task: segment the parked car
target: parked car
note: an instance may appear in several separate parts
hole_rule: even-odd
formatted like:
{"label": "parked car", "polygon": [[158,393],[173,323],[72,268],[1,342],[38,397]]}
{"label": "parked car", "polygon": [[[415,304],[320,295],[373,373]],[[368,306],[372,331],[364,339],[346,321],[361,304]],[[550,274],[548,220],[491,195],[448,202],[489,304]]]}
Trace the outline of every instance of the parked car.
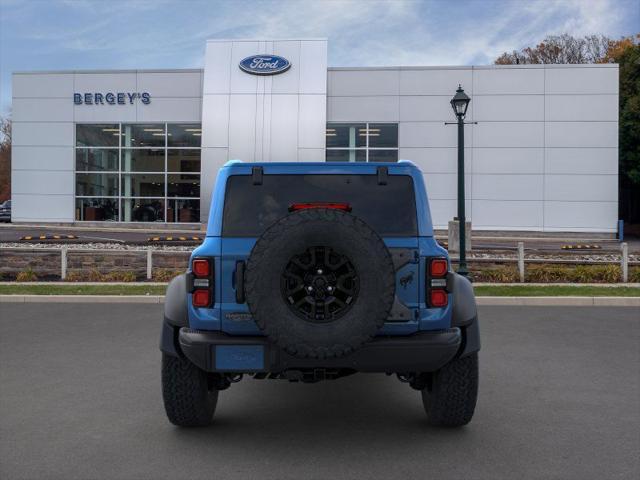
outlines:
{"label": "parked car", "polygon": [[11,200],[7,200],[1,204],[0,205],[0,222],[11,222]]}
{"label": "parked car", "polygon": [[396,163],[227,163],[219,172],[213,194],[206,240],[192,252],[188,272],[175,278],[167,287],[160,347],[162,351],[162,388],[166,414],[172,423],[182,426],[202,426],[211,423],[219,392],[248,375],[256,379],[283,379],[296,382],[313,382],[340,378],[359,372],[395,373],[399,380],[420,391],[429,422],[434,425],[460,426],[470,422],[476,405],[478,378],[479,325],[474,294],[469,280],[451,271],[447,251],[436,243],[422,173],[413,163],[403,161]]}

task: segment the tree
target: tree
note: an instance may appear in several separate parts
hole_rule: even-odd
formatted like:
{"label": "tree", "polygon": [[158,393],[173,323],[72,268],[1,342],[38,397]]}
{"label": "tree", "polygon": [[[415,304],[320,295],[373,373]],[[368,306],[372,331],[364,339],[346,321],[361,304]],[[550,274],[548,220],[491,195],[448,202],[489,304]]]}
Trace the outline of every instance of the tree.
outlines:
{"label": "tree", "polygon": [[620,160],[620,173],[624,174],[632,184],[637,185],[640,189],[640,33],[634,37],[627,37],[617,41],[611,41],[608,51],[602,61],[609,63],[618,63],[620,68],[619,75],[620,86],[619,95],[619,138]]}
{"label": "tree", "polygon": [[11,121],[7,118],[0,118],[0,202],[10,198],[11,194]]}
{"label": "tree", "polygon": [[567,34],[548,36],[540,43],[534,47],[526,47],[519,51],[505,52],[495,60],[495,64],[501,65],[522,64],[569,64],[600,63],[608,51],[611,40],[603,35],[593,35],[577,38]]}
{"label": "tree", "polygon": [[627,37],[620,40],[610,42],[608,50],[603,62],[619,63],[619,162],[620,184],[620,199],[621,217],[630,223],[640,223],[640,33],[634,37]]}
{"label": "tree", "polygon": [[578,38],[565,34],[558,36],[549,36],[533,48],[529,47],[504,53],[495,60],[495,64],[504,65],[510,64],[571,63],[619,63],[619,156],[620,194],[620,217],[631,223],[640,223],[640,34],[615,40],[595,35]]}

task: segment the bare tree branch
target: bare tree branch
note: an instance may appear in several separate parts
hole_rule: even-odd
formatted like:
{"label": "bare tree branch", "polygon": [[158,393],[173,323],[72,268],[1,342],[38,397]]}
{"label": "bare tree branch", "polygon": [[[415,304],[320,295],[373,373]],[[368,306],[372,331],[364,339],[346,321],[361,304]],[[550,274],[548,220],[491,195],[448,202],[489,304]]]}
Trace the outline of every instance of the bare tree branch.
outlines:
{"label": "bare tree branch", "polygon": [[577,38],[567,34],[547,36],[544,40],[534,47],[526,47],[519,51],[505,52],[495,60],[495,64],[503,65],[514,64],[572,64],[601,63],[605,57],[612,40],[602,35],[593,35]]}

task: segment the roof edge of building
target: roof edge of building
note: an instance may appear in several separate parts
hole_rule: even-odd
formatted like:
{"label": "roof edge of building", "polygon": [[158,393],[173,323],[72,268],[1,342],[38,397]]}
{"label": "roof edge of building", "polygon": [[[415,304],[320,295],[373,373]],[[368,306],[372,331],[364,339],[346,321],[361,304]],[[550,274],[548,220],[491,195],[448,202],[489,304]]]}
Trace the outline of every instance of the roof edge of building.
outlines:
{"label": "roof edge of building", "polygon": [[[601,64],[536,64],[514,65],[453,65],[431,66],[364,66],[360,67],[356,66],[331,66],[327,67],[327,71],[363,71],[384,70],[395,71],[400,70],[404,71],[413,70],[474,70],[497,69],[536,69],[569,68],[619,68],[619,64],[615,63],[605,63]],[[167,69],[89,69],[49,70],[19,71],[12,72],[12,75],[66,74],[114,74],[137,73],[203,73],[205,68],[169,68]]]}
{"label": "roof edge of building", "polygon": [[618,68],[620,64],[614,63],[604,63],[602,64],[530,64],[508,65],[453,65],[431,66],[377,66],[355,67],[345,66],[335,67],[329,66],[328,71],[357,71],[380,70],[480,70],[503,69],[534,69],[567,68]]}
{"label": "roof edge of building", "polygon": [[306,42],[313,41],[321,41],[328,42],[328,37],[315,37],[311,38],[274,38],[270,39],[258,38],[217,38],[207,39],[206,42],[209,43],[222,42],[226,43],[233,42],[287,42],[302,41]]}
{"label": "roof edge of building", "polygon": [[66,70],[19,71],[12,72],[12,75],[22,75],[45,74],[105,74],[144,73],[200,73],[204,72],[204,68],[186,68],[184,69],[96,69],[78,70],[74,69]]}

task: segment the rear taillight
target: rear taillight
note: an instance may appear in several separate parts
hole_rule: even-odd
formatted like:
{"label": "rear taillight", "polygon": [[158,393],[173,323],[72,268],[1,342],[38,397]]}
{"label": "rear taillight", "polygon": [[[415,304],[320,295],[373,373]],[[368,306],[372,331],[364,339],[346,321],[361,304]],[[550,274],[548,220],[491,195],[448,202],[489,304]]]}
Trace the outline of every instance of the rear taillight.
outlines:
{"label": "rear taillight", "polygon": [[194,307],[198,307],[200,308],[209,306],[211,302],[209,290],[200,289],[196,289],[192,295],[192,302]]}
{"label": "rear taillight", "polygon": [[440,278],[446,276],[448,269],[448,263],[446,259],[440,258],[431,259],[430,270],[431,277]]}
{"label": "rear taillight", "polygon": [[439,308],[447,306],[448,302],[448,298],[446,290],[436,289],[432,289],[430,293],[430,306]]}
{"label": "rear taillight", "polygon": [[427,302],[430,307],[440,308],[448,306],[448,293],[446,289],[447,283],[446,278],[448,271],[448,262],[446,258],[432,258],[427,260],[428,261],[427,276]]}
{"label": "rear taillight", "polygon": [[213,291],[213,264],[211,259],[205,258],[197,258],[192,261],[191,269],[192,281],[192,306],[199,308],[203,308],[210,307],[213,303],[214,298]]}
{"label": "rear taillight", "polygon": [[208,260],[204,259],[195,259],[192,263],[192,271],[196,277],[208,277],[210,274],[210,265]]}
{"label": "rear taillight", "polygon": [[341,210],[349,212],[352,210],[350,204],[346,203],[326,202],[308,202],[306,203],[295,203],[289,206],[289,210],[290,212],[308,209],[324,208],[329,209],[334,209]]}

